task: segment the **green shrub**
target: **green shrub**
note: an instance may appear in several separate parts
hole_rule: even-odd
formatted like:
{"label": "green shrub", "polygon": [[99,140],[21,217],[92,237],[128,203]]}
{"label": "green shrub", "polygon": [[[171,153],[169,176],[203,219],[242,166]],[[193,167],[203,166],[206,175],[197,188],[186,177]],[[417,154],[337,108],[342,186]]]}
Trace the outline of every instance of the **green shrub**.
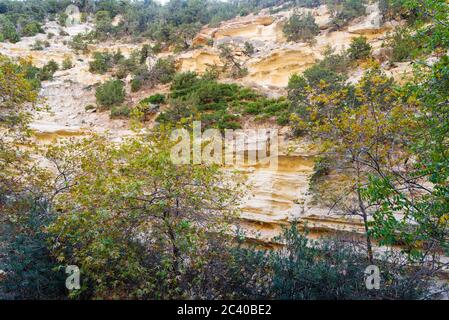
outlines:
{"label": "green shrub", "polygon": [[127,106],[113,106],[111,109],[110,117],[113,118],[125,117],[129,117],[131,112],[130,108]]}
{"label": "green shrub", "polygon": [[348,22],[357,17],[362,16],[366,13],[366,9],[365,5],[367,2],[367,0],[326,0],[326,3],[330,9],[331,13],[333,17],[333,24],[338,28],[345,26]]}
{"label": "green shrub", "polygon": [[255,51],[254,47],[250,42],[246,41],[244,44],[244,51],[243,51],[245,55],[251,56]]}
{"label": "green shrub", "polygon": [[223,84],[213,81],[203,81],[200,86],[196,89],[196,96],[198,99],[199,104],[204,105],[211,103],[217,103],[221,101],[225,101],[229,98],[233,96],[235,88],[233,85]]}
{"label": "green shrub", "polygon": [[134,61],[134,59],[130,58],[128,59],[122,59],[117,62],[117,72],[121,78],[125,78],[128,74],[132,73],[135,75],[139,74],[139,68],[141,73],[142,69],[144,69],[147,73],[147,69],[146,66],[141,66]]}
{"label": "green shrub", "polygon": [[52,79],[54,74],[59,68],[58,64],[53,60],[50,60],[42,69],[40,73],[40,79],[43,81],[50,80]]}
{"label": "green shrub", "polygon": [[290,114],[288,113],[283,113],[279,115],[276,120],[277,124],[281,126],[285,126],[289,124],[290,122]]}
{"label": "green shrub", "polygon": [[[430,283],[423,278],[418,276],[422,270],[412,270],[404,266],[405,260],[392,252],[379,256],[375,263],[381,271],[382,284],[380,290],[368,290],[365,285],[365,270],[369,263],[361,243],[351,242],[333,238],[325,240],[315,241],[309,239],[299,231],[297,223],[293,223],[291,227],[275,240],[284,244],[282,250],[265,251],[254,248],[241,248],[234,251],[234,259],[239,267],[235,275],[236,282],[241,277],[248,280],[238,281],[244,285],[239,286],[240,296],[245,295],[254,299],[306,300],[387,299],[418,299],[424,296],[429,288]],[[253,281],[248,279],[258,279]]]}
{"label": "green shrub", "polygon": [[332,48],[328,47],[324,53],[324,58],[316,63],[311,67],[306,70],[303,74],[307,80],[309,85],[313,87],[317,87],[321,80],[325,82],[333,88],[340,86],[346,80],[350,65],[350,60],[346,52],[338,54],[334,53]]}
{"label": "green shrub", "polygon": [[318,63],[304,71],[303,75],[307,80],[309,85],[314,87],[318,87],[321,82],[324,82],[332,88],[333,88],[344,81],[344,76],[322,64]]}
{"label": "green shrub", "polygon": [[353,38],[351,41],[350,48],[348,49],[349,57],[353,60],[365,59],[371,55],[371,51],[372,49],[371,45],[367,42],[367,38],[363,36],[358,36],[360,37]]}
{"label": "green shrub", "polygon": [[319,34],[320,30],[318,25],[316,24],[313,16],[309,13],[305,15],[303,14],[298,14],[294,13],[285,24],[283,28],[283,31],[288,41],[309,41],[313,40],[315,36]]}
{"label": "green shrub", "polygon": [[[311,104],[309,97],[312,92],[315,96],[331,97],[340,94],[344,89],[347,94],[347,103],[354,103],[354,87],[346,84],[347,77],[349,66],[349,60],[346,54],[334,54],[332,50],[327,49],[323,60],[319,61],[309,68],[304,71],[302,75],[295,74],[290,77],[288,85],[288,99],[291,103],[290,108],[291,115],[289,116],[294,118],[298,117],[301,121],[292,121],[294,135],[301,135],[306,133],[306,127],[304,127],[304,123],[311,120],[310,106]],[[328,100],[330,102],[320,101],[315,101],[316,104],[321,105],[323,110],[327,110],[325,106],[332,103]]]}
{"label": "green shrub", "polygon": [[249,72],[247,68],[246,67],[242,67],[240,68],[233,68],[230,74],[230,76],[234,79],[239,79],[244,77],[248,75]]}
{"label": "green shrub", "polygon": [[156,95],[151,95],[151,96],[140,101],[139,104],[164,104],[166,100],[166,99],[165,95],[161,94],[154,94]]}
{"label": "green shrub", "polygon": [[162,52],[162,44],[159,42],[158,42],[154,44],[152,48],[152,53],[156,55]]}
{"label": "green shrub", "polygon": [[316,63],[321,66],[328,69],[341,74],[347,74],[351,65],[351,62],[346,51],[339,53],[335,53],[331,47],[327,47],[324,53],[324,58]]}
{"label": "green shrub", "polygon": [[114,64],[119,64],[124,62],[125,58],[120,49],[119,49],[115,51],[112,56],[112,60]]}
{"label": "green shrub", "polygon": [[110,108],[115,105],[118,105],[124,102],[126,93],[125,92],[124,85],[122,81],[118,80],[109,80],[99,86],[96,90],[96,100],[98,105],[106,108]]}
{"label": "green shrub", "polygon": [[[149,70],[147,69],[146,65],[140,65],[133,60],[135,59],[127,59],[132,61],[132,65],[134,77],[135,89],[137,90],[144,85],[148,85],[149,87],[153,87],[159,84],[166,84],[172,80],[176,72],[174,60],[171,58],[164,59],[162,58],[157,60],[154,66]],[[137,58],[141,57],[138,54]]]}
{"label": "green shrub", "polygon": [[44,48],[43,42],[40,40],[36,40],[31,46],[31,50],[36,51],[42,51]]}
{"label": "green shrub", "polygon": [[171,87],[171,91],[169,96],[170,109],[161,113],[157,120],[162,123],[169,122],[175,123],[186,118],[193,118],[199,116],[205,127],[212,127],[223,129],[240,128],[239,119],[239,114],[250,114],[264,119],[275,117],[281,125],[286,124],[289,118],[290,102],[283,98],[277,99],[268,99],[249,88],[245,88],[235,84],[230,84],[220,83],[214,80],[198,76],[193,72],[175,74]]}
{"label": "green shrub", "polygon": [[21,65],[21,67],[25,75],[25,78],[30,81],[31,84],[34,89],[39,89],[41,86],[41,70],[30,63],[26,63]]}
{"label": "green shrub", "polygon": [[109,11],[107,11],[101,10],[103,11],[98,11],[95,15],[95,21],[96,31],[100,33],[105,34],[110,33],[113,29],[111,16]]}
{"label": "green shrub", "polygon": [[203,73],[202,78],[206,80],[216,80],[219,78],[220,74],[220,69],[219,67],[214,65],[207,68],[205,72]]}
{"label": "green shrub", "polygon": [[161,58],[159,59],[158,59],[155,65],[150,71],[150,76],[149,74],[150,79],[160,83],[165,84],[171,81],[176,72],[175,64],[173,59],[169,58],[165,59]]}
{"label": "green shrub", "polygon": [[187,92],[190,92],[194,87],[200,80],[195,72],[185,72],[183,73],[177,73],[174,77],[171,85],[172,95],[175,98],[179,96],[183,95]]}
{"label": "green shrub", "polygon": [[29,37],[34,36],[39,33],[44,33],[44,32],[41,26],[38,22],[31,22],[27,24],[26,24],[22,30],[22,36]]}
{"label": "green shrub", "polygon": [[73,64],[71,58],[67,56],[68,57],[65,57],[62,63],[62,68],[63,70],[67,70],[73,68]]}
{"label": "green shrub", "polygon": [[15,25],[5,16],[0,15],[0,30],[2,34],[4,39],[8,40],[12,43],[16,43],[20,41],[20,36],[16,29]]}
{"label": "green shrub", "polygon": [[124,67],[120,65],[115,72],[114,75],[117,79],[123,79],[127,77],[128,73],[128,72],[125,67]]}
{"label": "green shrub", "polygon": [[[364,271],[369,263],[365,257],[360,243],[336,238],[321,239],[317,241],[307,239],[307,233],[299,232],[297,223],[293,223],[282,235],[274,240],[284,244],[281,250],[265,250],[242,243],[237,247],[232,249],[232,264],[222,272],[233,279],[236,286],[232,288],[240,299],[310,300],[345,300],[418,299],[422,298],[428,293],[431,283],[418,275],[426,270],[420,269],[415,271],[405,267],[405,261],[390,251],[378,257],[376,264],[381,272],[380,276],[382,284],[380,290],[368,290],[365,285],[365,278]],[[231,289],[227,287],[226,291]]]}
{"label": "green shrub", "polygon": [[141,79],[135,78],[131,80],[131,90],[132,92],[136,92],[140,90],[142,86],[142,81],[140,80]]}
{"label": "green shrub", "polygon": [[82,12],[81,14],[80,21],[81,23],[85,23],[87,22],[88,14],[86,12]]}
{"label": "green shrub", "polygon": [[[69,42],[69,46],[74,50],[77,52],[80,51],[84,53],[86,53],[88,48],[88,41],[85,36],[84,36],[81,34],[77,34],[77,35],[73,37],[73,39]],[[59,35],[63,35],[65,33],[62,29],[62,33],[64,33]]]}
{"label": "green shrub", "polygon": [[312,175],[309,183],[310,187],[311,190],[315,190],[317,183],[330,173],[331,167],[330,159],[324,156],[321,156],[316,159],[314,166],[314,171],[313,175]]}
{"label": "green shrub", "polygon": [[94,52],[93,55],[93,60],[89,62],[89,71],[93,73],[102,74],[108,72],[113,65],[112,60],[112,55],[106,52]]}
{"label": "green shrub", "polygon": [[20,41],[21,39],[18,33],[16,32],[11,34],[10,34],[8,39],[9,39],[11,43],[16,43]]}
{"label": "green shrub", "polygon": [[57,71],[59,68],[58,64],[53,60],[51,60],[46,64],[48,65],[44,66],[44,69],[48,70],[53,73]]}
{"label": "green shrub", "polygon": [[59,14],[58,19],[58,24],[64,27],[66,26],[66,22],[69,17],[68,16],[65,12],[63,12]]}
{"label": "green shrub", "polygon": [[[287,88],[288,94],[288,98],[291,102],[295,110],[294,111],[301,116],[304,116],[305,109],[303,103],[306,99],[308,82],[304,76],[297,74],[293,74],[289,79]],[[295,132],[298,134],[301,132]]]}
{"label": "green shrub", "polygon": [[419,43],[416,40],[411,34],[409,30],[405,28],[398,28],[391,34],[389,34],[384,44],[386,46],[392,48],[392,56],[391,58],[393,62],[399,62],[407,60],[416,56],[420,49]]}
{"label": "green shrub", "polygon": [[407,19],[408,22],[412,22],[416,17],[416,12],[413,10],[408,10],[406,2],[401,0],[379,0],[379,7],[383,17],[383,21],[389,21],[395,19]]}
{"label": "green shrub", "polygon": [[89,104],[90,105],[85,106],[85,111],[93,110],[97,108],[93,105]]}
{"label": "green shrub", "polygon": [[21,200],[25,202],[31,202],[28,205],[24,204],[19,207],[25,212],[20,212],[20,218],[13,222],[8,219],[4,219],[0,225],[0,270],[4,270],[8,273],[6,279],[1,280],[0,299],[6,299],[2,295],[2,293],[10,299],[38,300],[39,299],[63,299],[65,296],[64,275],[64,271],[58,268],[58,263],[51,254],[48,245],[49,238],[47,233],[43,230],[54,220],[54,217],[40,200]]}
{"label": "green shrub", "polygon": [[140,54],[139,60],[140,58],[140,64],[142,64],[146,62],[147,58],[151,56],[152,53],[151,46],[147,44],[143,45],[141,50],[140,51],[139,56]]}

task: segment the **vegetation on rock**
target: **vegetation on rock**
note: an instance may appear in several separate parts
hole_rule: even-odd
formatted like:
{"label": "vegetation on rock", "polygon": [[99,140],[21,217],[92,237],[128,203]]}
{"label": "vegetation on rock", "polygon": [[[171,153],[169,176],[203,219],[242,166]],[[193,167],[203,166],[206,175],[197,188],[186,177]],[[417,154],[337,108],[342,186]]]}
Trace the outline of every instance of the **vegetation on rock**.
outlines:
{"label": "vegetation on rock", "polygon": [[352,39],[348,53],[349,57],[353,60],[357,60],[364,59],[368,58],[371,54],[372,48],[368,42],[367,43],[367,38],[363,36],[362,36]]}
{"label": "vegetation on rock", "polygon": [[176,123],[180,121],[193,120],[201,120],[204,127],[215,127],[221,129],[231,129],[240,128],[239,119],[241,114],[248,115],[257,116],[261,119],[266,119],[272,117],[277,118],[278,123],[285,124],[285,119],[288,118],[289,104],[284,98],[276,99],[269,99],[253,90],[245,88],[235,84],[225,84],[202,77],[198,77],[195,73],[182,73],[175,76],[171,86],[171,92],[169,96],[171,108],[160,115],[158,121],[165,123]]}
{"label": "vegetation on rock", "polygon": [[98,105],[106,108],[110,108],[114,106],[119,105],[124,102],[126,95],[123,82],[119,80],[109,80],[99,86],[96,90],[96,100]]}
{"label": "vegetation on rock", "polygon": [[312,41],[316,35],[318,35],[320,31],[319,26],[315,22],[315,20],[311,13],[305,14],[300,14],[294,13],[285,24],[283,28],[283,32],[289,41]]}

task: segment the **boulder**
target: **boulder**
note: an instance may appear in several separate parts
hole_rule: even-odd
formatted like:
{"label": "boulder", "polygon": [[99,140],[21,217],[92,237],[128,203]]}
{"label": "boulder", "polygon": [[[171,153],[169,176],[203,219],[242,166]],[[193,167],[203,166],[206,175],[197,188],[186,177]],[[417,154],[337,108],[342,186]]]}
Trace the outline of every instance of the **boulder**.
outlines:
{"label": "boulder", "polygon": [[316,8],[313,12],[316,24],[318,25],[321,30],[329,29],[332,25],[332,20],[333,20],[327,6],[325,5],[321,5],[320,7]]}

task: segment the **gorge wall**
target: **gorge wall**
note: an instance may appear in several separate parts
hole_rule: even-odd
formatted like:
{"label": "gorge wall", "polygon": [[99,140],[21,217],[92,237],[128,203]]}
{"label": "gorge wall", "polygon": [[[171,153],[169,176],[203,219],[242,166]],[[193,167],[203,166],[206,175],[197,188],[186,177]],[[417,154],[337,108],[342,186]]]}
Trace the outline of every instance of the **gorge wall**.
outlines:
{"label": "gorge wall", "polygon": [[[268,95],[282,94],[292,74],[304,71],[322,57],[325,49],[329,46],[338,51],[348,48],[352,38],[363,34],[368,38],[375,54],[380,52],[382,42],[387,32],[397,26],[395,22],[383,23],[377,3],[367,7],[367,15],[355,20],[342,30],[333,31],[330,24],[331,16],[326,6],[303,10],[312,12],[321,31],[312,43],[287,43],[281,28],[292,13],[291,9],[272,14],[268,10],[223,22],[217,27],[204,27],[192,42],[195,49],[175,55],[179,70],[202,73],[212,66],[220,66],[224,64],[219,55],[219,44],[230,44],[237,57],[248,70],[248,75],[239,80],[221,79],[229,82],[233,81],[260,90]],[[289,141],[286,129],[282,131],[278,170],[272,170],[259,166],[247,166],[240,168],[247,176],[251,187],[242,206],[241,225],[249,232],[248,236],[268,241],[293,220],[298,220],[302,226],[307,225],[313,238],[326,233],[338,233],[358,237],[364,233],[361,221],[342,216],[312,202],[309,187],[309,180],[314,171],[314,152],[305,141]],[[86,111],[84,106],[95,103],[94,85],[105,80],[111,75],[96,75],[89,72],[90,54],[75,54],[66,44],[74,35],[91,29],[91,25],[85,24],[62,28],[69,34],[65,36],[58,35],[49,40],[50,46],[41,51],[34,51],[29,48],[37,40],[48,40],[44,34],[26,38],[16,44],[0,43],[0,53],[13,57],[28,57],[39,67],[52,59],[59,63],[67,56],[71,57],[75,67],[69,70],[56,72],[53,80],[44,82],[41,91],[42,105],[44,109],[35,113],[35,119],[31,126],[40,142],[48,143],[59,137],[78,136],[93,132],[108,132],[112,138],[117,140],[132,133],[126,120],[111,120],[108,114],[97,111]],[[104,43],[90,45],[89,51],[114,51],[118,49],[126,56],[134,49],[140,48],[142,44],[111,40]],[[168,90],[162,86],[132,94],[128,85],[129,103],[135,103],[152,93]],[[396,78],[400,78],[407,69],[403,64],[387,71]],[[254,55],[246,56],[242,52],[245,41],[251,43],[255,49]],[[58,34],[61,27],[50,21],[46,26],[46,31]],[[362,75],[362,70],[358,70],[351,76],[354,81]],[[172,54],[165,52],[161,56]]]}

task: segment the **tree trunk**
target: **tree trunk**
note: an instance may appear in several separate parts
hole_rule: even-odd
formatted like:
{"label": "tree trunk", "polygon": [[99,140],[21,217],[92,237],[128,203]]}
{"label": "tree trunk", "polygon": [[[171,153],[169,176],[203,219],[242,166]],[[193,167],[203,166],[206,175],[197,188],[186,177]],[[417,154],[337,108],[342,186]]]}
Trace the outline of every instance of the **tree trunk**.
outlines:
{"label": "tree trunk", "polygon": [[178,272],[179,266],[179,259],[180,253],[178,248],[176,244],[176,240],[175,235],[170,225],[168,231],[168,232],[172,245],[173,263],[173,270],[174,272]]}
{"label": "tree trunk", "polygon": [[364,225],[366,237],[367,254],[370,264],[373,264],[374,259],[373,258],[372,246],[371,239],[369,232],[368,219],[368,215],[364,204],[363,201],[360,190],[361,181],[360,174],[361,170],[360,169],[360,164],[357,160],[356,162],[357,180],[357,192],[358,204],[360,211],[362,214]]}
{"label": "tree trunk", "polygon": [[369,234],[368,217],[359,189],[357,189],[357,193],[359,205],[360,210],[362,214],[364,224],[366,237],[367,252],[368,258],[370,263],[373,264],[374,259],[373,258],[372,246],[371,239]]}

